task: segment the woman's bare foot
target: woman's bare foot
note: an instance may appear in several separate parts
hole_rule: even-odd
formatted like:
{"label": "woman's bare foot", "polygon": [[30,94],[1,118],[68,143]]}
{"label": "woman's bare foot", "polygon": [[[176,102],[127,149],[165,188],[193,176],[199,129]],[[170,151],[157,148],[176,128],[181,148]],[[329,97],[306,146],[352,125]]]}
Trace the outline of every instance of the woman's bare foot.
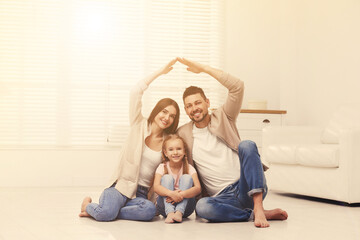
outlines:
{"label": "woman's bare foot", "polygon": [[81,207],[81,213],[78,215],[81,217],[90,217],[90,215],[86,212],[86,208],[88,204],[92,202],[92,199],[89,197],[85,197],[83,200]]}
{"label": "woman's bare foot", "polygon": [[172,212],[168,214],[165,220],[165,223],[174,223],[174,219],[173,219],[175,214],[176,213]]}
{"label": "woman's bare foot", "polygon": [[260,208],[254,208],[254,224],[256,227],[265,228],[269,227],[270,225],[267,220],[265,213],[265,211],[262,207]]}
{"label": "woman's bare foot", "polygon": [[264,211],[266,218],[266,219],[271,220],[285,220],[289,217],[288,216],[287,212],[281,209],[277,208],[275,209],[270,210],[266,210]]}
{"label": "woman's bare foot", "polygon": [[182,218],[183,214],[179,211],[176,211],[173,218],[174,221],[179,223],[182,222]]}

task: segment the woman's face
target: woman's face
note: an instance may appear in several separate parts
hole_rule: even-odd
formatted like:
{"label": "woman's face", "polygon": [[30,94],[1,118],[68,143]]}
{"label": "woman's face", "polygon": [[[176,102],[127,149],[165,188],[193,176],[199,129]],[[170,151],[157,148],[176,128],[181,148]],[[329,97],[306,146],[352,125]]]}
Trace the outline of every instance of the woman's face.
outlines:
{"label": "woman's face", "polygon": [[170,105],[166,107],[155,116],[154,121],[161,129],[165,129],[171,126],[174,121],[175,118],[177,113],[176,108],[172,105]]}

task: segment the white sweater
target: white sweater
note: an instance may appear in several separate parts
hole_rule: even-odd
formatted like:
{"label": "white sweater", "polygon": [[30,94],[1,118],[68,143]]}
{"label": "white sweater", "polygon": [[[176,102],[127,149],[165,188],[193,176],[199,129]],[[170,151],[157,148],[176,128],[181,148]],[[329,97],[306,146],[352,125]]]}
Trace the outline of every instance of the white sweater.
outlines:
{"label": "white sweater", "polygon": [[141,160],[145,139],[150,133],[150,129],[148,125],[147,120],[142,114],[141,110],[142,106],[142,98],[144,91],[149,87],[147,86],[144,79],[135,85],[130,92],[129,113],[130,131],[128,136],[122,147],[119,158],[119,164],[112,176],[108,186],[111,186],[116,180],[117,182],[115,188],[121,193],[127,197],[132,199],[136,197],[136,193],[139,179],[139,175]]}

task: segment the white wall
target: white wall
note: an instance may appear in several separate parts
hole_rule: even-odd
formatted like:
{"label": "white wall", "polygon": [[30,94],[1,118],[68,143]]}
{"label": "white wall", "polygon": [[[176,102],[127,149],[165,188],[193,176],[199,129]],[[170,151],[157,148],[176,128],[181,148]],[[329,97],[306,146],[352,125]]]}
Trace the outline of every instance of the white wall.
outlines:
{"label": "white wall", "polygon": [[281,108],[288,109],[291,114],[291,123],[325,125],[331,114],[339,104],[350,102],[360,102],[360,96],[359,92],[360,86],[360,33],[359,29],[360,23],[360,0],[346,0],[342,1],[330,0],[296,0],[290,1],[282,0],[280,6],[281,24],[280,47],[280,79],[281,93],[280,98]]}
{"label": "white wall", "polygon": [[225,70],[237,76],[244,81],[245,85],[244,108],[247,107],[248,100],[268,100],[268,109],[280,109],[280,99],[279,50],[280,46],[279,39],[280,24],[279,9],[279,1],[262,1],[226,0],[226,66]]}
{"label": "white wall", "polygon": [[270,109],[283,109],[288,111],[286,119],[288,124],[325,125],[334,110],[339,104],[349,102],[360,102],[360,96],[358,92],[360,88],[360,30],[360,1],[356,0],[339,1],[335,0],[256,0],[226,0],[227,30],[227,70],[241,77],[245,82],[246,87],[245,100],[263,98],[267,100]]}
{"label": "white wall", "polygon": [[[269,109],[283,109],[288,111],[286,119],[288,124],[308,124],[324,125],[336,106],[341,103],[350,102],[360,102],[360,30],[360,0],[354,0],[270,0],[226,0],[226,35],[227,39],[226,52],[226,70],[244,80],[246,86],[244,108],[249,99],[267,99]],[[108,180],[117,164],[119,150],[0,150],[0,186],[103,186]]]}
{"label": "white wall", "polygon": [[108,182],[114,169],[118,164],[119,150],[92,150],[90,149],[76,150],[0,150],[0,187],[13,187],[24,186],[28,187],[47,186],[105,186]]}

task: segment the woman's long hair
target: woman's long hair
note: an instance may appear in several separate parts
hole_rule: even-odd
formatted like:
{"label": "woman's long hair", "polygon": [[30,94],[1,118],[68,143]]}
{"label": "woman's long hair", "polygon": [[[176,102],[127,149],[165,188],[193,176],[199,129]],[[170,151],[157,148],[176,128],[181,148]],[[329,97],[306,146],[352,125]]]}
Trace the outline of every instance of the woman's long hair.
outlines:
{"label": "woman's long hair", "polygon": [[157,114],[168,106],[172,105],[173,106],[174,106],[176,110],[176,114],[173,123],[168,128],[164,129],[164,131],[166,134],[170,134],[175,133],[176,130],[178,126],[179,121],[180,111],[179,107],[176,101],[170,98],[164,98],[158,101],[158,102],[153,109],[148,119],[148,124],[151,124]]}
{"label": "woman's long hair", "polygon": [[164,165],[164,174],[168,174],[167,164],[165,164],[169,161],[170,161],[168,157],[167,158],[165,154],[166,148],[166,143],[171,140],[174,140],[179,139],[182,141],[185,153],[185,154],[182,160],[183,164],[183,174],[189,174],[188,154],[188,148],[183,138],[176,134],[170,134],[164,139],[162,147],[162,157]]}

